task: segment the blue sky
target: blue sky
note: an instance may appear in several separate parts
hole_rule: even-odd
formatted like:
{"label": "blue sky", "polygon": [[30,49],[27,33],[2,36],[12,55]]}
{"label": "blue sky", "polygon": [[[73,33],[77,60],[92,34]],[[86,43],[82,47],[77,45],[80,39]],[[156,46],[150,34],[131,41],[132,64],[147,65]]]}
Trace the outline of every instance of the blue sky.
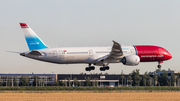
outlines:
{"label": "blue sky", "polygon": [[[28,50],[23,33],[20,27],[19,22],[26,22],[47,45],[52,47],[61,46],[73,47],[80,46],[103,46],[101,45],[112,46],[112,40],[118,41],[122,45],[155,45],[163,47],[171,53],[173,57],[170,61],[165,61],[162,65],[162,69],[167,69],[180,70],[179,64],[180,48],[179,44],[180,42],[179,38],[180,28],[180,1],[178,0],[115,0],[50,0],[1,0],[0,7],[0,62],[0,73],[60,73],[64,74],[71,73],[89,73],[85,71],[86,64],[66,65],[62,65],[42,62],[22,57],[18,54],[7,53],[6,50],[23,52]],[[110,70],[104,72],[119,74],[122,70],[126,73],[130,73],[133,69],[140,69],[141,74],[147,71],[154,71],[158,63],[154,63],[141,63],[137,66],[125,66],[122,64],[110,64]],[[96,68],[92,73],[101,73],[97,65]]]}

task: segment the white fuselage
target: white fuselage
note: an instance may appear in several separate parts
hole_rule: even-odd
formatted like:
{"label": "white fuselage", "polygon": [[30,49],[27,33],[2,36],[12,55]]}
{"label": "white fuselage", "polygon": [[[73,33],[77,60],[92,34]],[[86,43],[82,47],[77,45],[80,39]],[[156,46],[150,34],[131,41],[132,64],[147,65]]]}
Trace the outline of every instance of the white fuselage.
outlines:
{"label": "white fuselage", "polygon": [[[125,65],[131,66],[135,66],[139,64],[139,62],[158,62],[159,64],[166,60],[168,60],[172,58],[171,54],[165,49],[161,47],[155,46],[142,45],[136,46],[122,46],[117,42],[113,40],[113,44],[112,46],[100,47],[69,47],[53,48],[49,48],[36,34],[26,23],[20,23],[20,25],[23,31],[29,50],[30,51],[26,52],[20,53],[20,55],[30,58],[42,61],[61,64],[85,63],[90,65],[84,69],[87,71],[90,71],[95,69],[95,67],[90,64],[104,66],[99,68],[102,71],[109,70],[109,68],[108,64],[111,63],[118,63],[122,62]],[[160,65],[158,65],[158,68],[160,68]]]}
{"label": "white fuselage", "polygon": [[[82,63],[93,63],[97,65],[102,65],[102,63],[96,63],[97,60],[103,57],[108,55],[111,51],[111,46],[108,46],[104,47],[69,47],[53,48],[49,48],[37,50],[35,50],[39,52],[43,55],[40,56],[28,54],[31,52],[25,52],[25,56],[31,58],[43,61],[55,63],[62,64]],[[124,56],[131,55],[135,55],[136,53],[135,48],[132,46],[122,46],[123,54]],[[108,61],[108,63],[116,63],[120,62],[120,61],[112,59],[111,61]]]}

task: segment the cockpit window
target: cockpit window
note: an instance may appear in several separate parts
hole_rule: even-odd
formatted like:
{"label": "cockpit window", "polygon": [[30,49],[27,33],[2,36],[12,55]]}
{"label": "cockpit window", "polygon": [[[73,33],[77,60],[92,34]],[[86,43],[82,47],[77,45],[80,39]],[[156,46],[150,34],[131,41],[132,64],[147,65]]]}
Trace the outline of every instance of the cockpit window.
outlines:
{"label": "cockpit window", "polygon": [[169,53],[167,50],[165,51],[168,53]]}

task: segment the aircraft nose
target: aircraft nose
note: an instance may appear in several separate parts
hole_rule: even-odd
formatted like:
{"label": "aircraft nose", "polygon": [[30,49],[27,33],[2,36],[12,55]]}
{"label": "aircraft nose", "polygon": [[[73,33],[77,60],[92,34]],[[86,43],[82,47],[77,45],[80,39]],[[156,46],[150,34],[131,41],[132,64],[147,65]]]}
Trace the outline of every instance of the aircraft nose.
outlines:
{"label": "aircraft nose", "polygon": [[169,53],[166,55],[167,59],[171,59],[172,57],[173,56]]}

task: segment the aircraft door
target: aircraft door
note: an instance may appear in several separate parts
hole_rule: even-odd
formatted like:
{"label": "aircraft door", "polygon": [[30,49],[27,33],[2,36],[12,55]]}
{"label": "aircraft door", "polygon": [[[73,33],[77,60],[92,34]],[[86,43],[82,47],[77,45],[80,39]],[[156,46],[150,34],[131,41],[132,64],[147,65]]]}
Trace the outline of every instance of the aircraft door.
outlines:
{"label": "aircraft door", "polygon": [[89,56],[92,56],[93,55],[93,51],[91,50],[89,50]]}
{"label": "aircraft door", "polygon": [[130,52],[131,55],[134,55],[134,49],[131,49]]}
{"label": "aircraft door", "polygon": [[53,51],[53,57],[57,57],[57,51]]}
{"label": "aircraft door", "polygon": [[65,52],[63,51],[58,51],[58,58],[63,59],[64,59],[64,56]]}

